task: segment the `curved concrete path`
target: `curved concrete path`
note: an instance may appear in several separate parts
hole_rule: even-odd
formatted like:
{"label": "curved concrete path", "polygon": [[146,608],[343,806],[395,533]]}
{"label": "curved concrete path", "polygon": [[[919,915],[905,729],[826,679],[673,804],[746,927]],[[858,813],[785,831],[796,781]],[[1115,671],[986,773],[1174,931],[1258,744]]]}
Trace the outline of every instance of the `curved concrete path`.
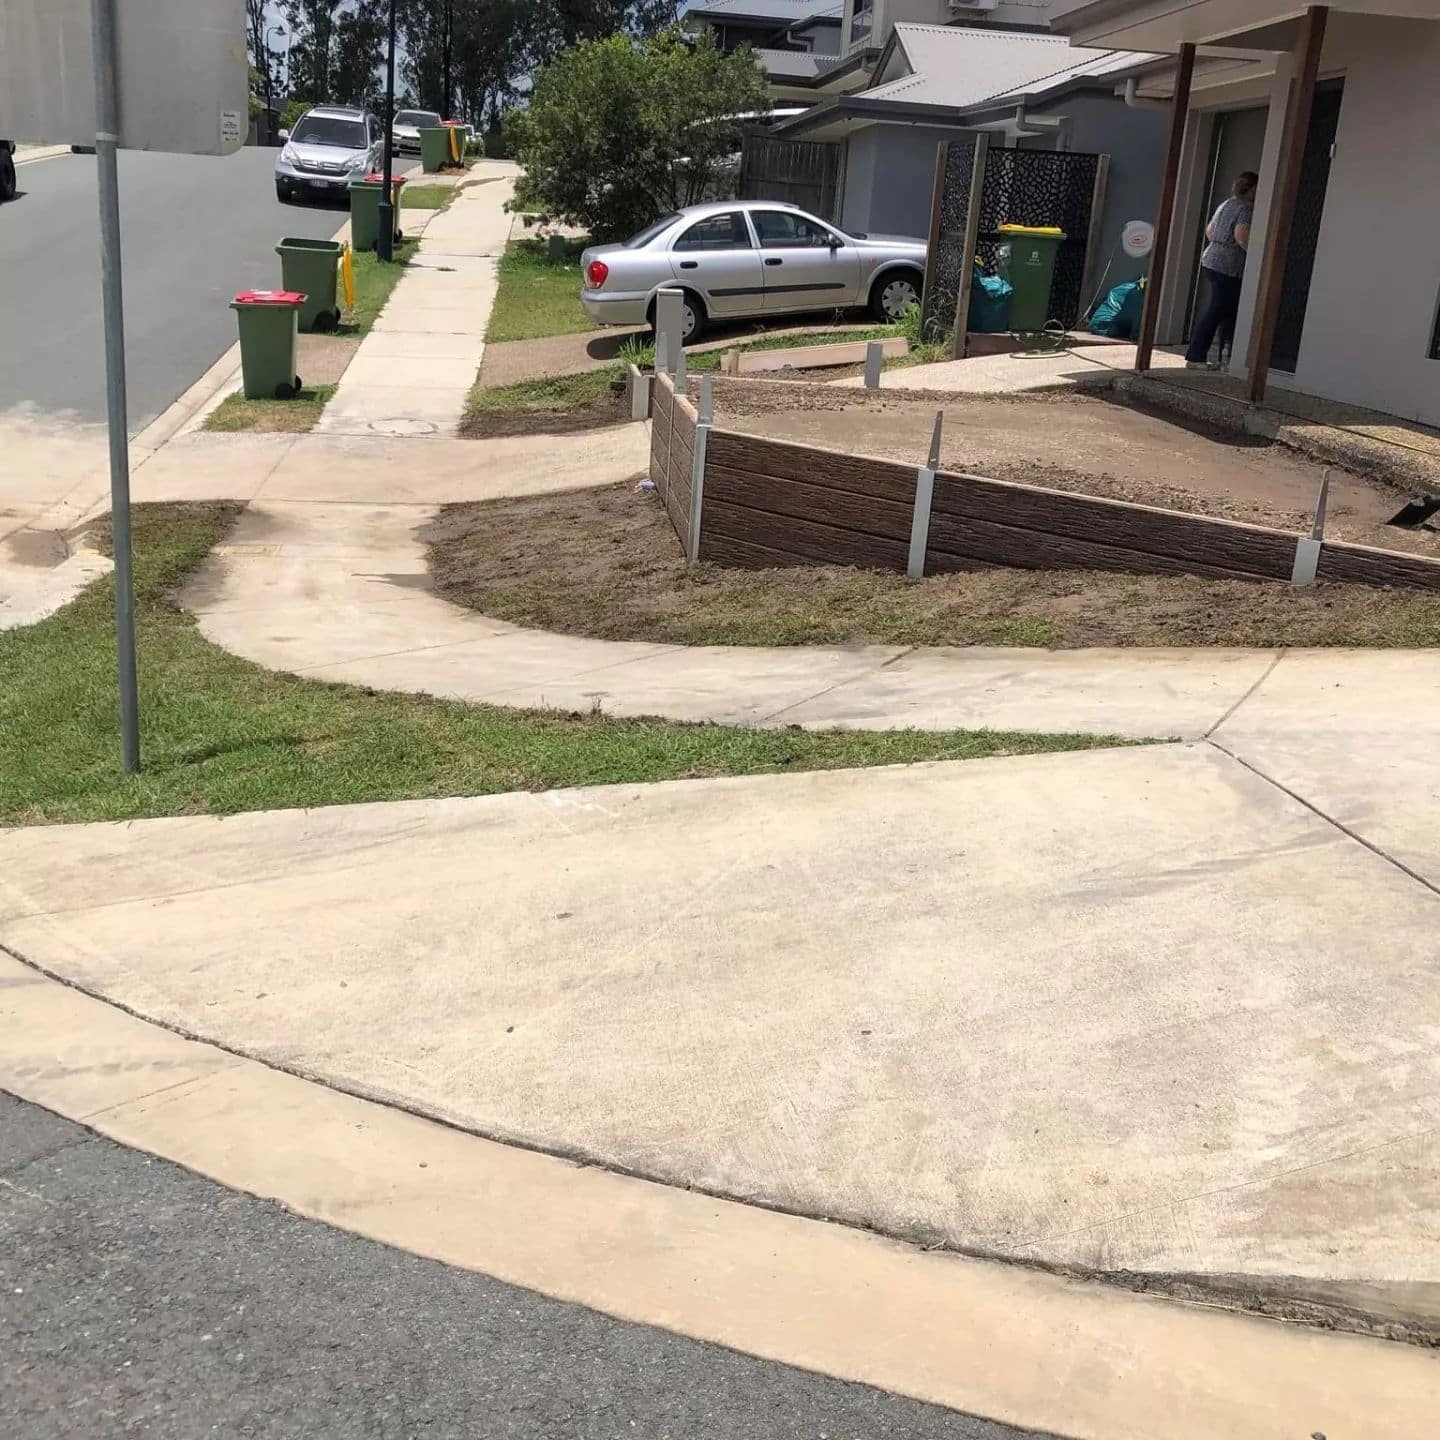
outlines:
{"label": "curved concrete path", "polygon": [[[746,724],[942,728],[975,727],[1191,738],[1210,732],[1265,677],[1277,655],[1258,651],[1056,651],[989,649],[691,647],[593,640],[522,629],[460,608],[431,593],[425,553],[414,532],[435,512],[428,506],[278,503],[266,497],[253,504],[183,597],[209,639],[262,665],[331,680],[523,707],[546,707]],[[492,469],[495,496],[576,484],[549,467],[536,474],[497,464]],[[614,478],[597,454],[591,483]]]}
{"label": "curved concrete path", "polygon": [[336,462],[334,439],[293,451],[182,597],[208,639],[260,664],[322,679],[499,704],[743,724],[870,728],[975,728],[1209,740],[1439,886],[1440,768],[1428,762],[1440,739],[1440,651],[1089,650],[697,647],[591,640],[524,629],[460,608],[434,594],[417,529],[432,516],[440,494],[479,498],[611,482],[643,466],[643,428],[629,426],[592,435],[488,442],[485,469],[425,474],[402,504],[379,503],[362,470]]}

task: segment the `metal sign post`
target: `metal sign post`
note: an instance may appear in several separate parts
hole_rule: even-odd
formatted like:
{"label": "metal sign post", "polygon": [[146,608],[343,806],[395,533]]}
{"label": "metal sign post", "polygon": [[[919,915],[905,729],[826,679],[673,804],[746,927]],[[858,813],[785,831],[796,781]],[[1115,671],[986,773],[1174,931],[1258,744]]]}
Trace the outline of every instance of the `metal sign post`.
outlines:
{"label": "metal sign post", "polygon": [[110,470],[112,531],[122,767],[129,774],[140,770],[140,755],[130,502],[127,399],[117,157],[120,136],[116,75],[117,60],[115,0],[92,0],[93,63],[95,87],[95,145],[97,161]]}

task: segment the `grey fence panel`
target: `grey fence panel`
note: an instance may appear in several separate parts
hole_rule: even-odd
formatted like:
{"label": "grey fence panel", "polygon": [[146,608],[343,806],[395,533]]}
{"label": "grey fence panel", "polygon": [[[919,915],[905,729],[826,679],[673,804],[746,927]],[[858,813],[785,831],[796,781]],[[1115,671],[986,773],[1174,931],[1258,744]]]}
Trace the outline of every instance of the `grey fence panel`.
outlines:
{"label": "grey fence panel", "polygon": [[743,138],[738,192],[741,199],[782,201],[797,205],[824,219],[833,220],[837,197],[840,161],[840,147],[832,143],[788,140],[748,131]]}

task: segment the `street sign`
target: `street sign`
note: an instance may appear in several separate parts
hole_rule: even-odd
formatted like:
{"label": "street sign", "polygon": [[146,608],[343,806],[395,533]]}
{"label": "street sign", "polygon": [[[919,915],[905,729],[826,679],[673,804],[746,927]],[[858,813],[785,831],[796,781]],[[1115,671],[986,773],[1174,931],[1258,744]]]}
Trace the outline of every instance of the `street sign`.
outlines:
{"label": "street sign", "polygon": [[[241,148],[248,132],[249,81],[243,0],[115,0],[116,72],[120,148],[225,156]],[[0,0],[0,135],[14,140],[92,146],[97,132],[91,0]]]}

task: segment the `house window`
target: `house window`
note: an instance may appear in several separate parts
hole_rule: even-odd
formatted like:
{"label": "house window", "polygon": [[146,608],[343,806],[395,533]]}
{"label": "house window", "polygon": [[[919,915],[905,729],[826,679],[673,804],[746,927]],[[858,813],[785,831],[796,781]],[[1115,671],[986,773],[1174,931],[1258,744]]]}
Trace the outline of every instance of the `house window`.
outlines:
{"label": "house window", "polygon": [[849,40],[850,48],[854,48],[870,37],[873,24],[875,0],[854,0],[850,23],[850,31]]}

